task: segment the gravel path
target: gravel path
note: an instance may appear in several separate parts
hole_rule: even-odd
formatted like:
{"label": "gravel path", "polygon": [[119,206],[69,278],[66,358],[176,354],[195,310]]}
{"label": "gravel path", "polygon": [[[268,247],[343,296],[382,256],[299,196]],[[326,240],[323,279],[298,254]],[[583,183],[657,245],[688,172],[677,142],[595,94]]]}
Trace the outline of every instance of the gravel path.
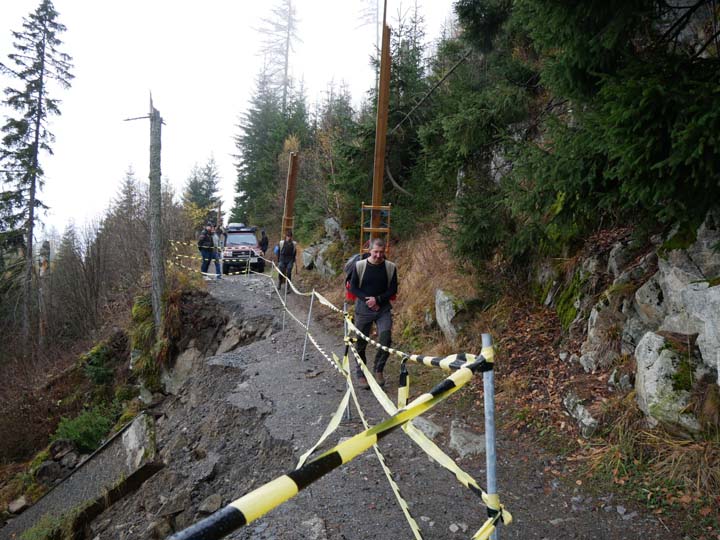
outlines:
{"label": "gravel path", "polygon": [[[309,343],[306,358],[302,359],[303,333],[298,324],[288,317],[285,330],[281,330],[282,310],[268,277],[233,276],[208,285],[210,292],[237,321],[273,319],[273,333],[269,336],[207,359],[176,395],[165,400],[159,411],[158,442],[166,468],[145,483],[141,490],[112,507],[93,522],[88,538],[161,538],[191,524],[251,490],[293,469],[299,457],[320,437],[345,392],[345,380]],[[533,539],[666,538],[668,533],[655,518],[643,516],[609,499],[596,499],[558,481],[547,470],[553,467],[552,458],[503,432],[500,425],[497,448],[500,497],[516,521],[498,531],[501,538]],[[227,537],[238,539],[409,539],[413,536],[372,449],[334,471],[265,516]],[[486,519],[484,504],[448,472],[430,460],[407,436],[398,431],[383,439],[379,446],[426,539],[470,538]],[[470,432],[483,424],[482,413],[458,415],[452,400],[463,399],[462,390],[446,404],[424,415],[442,430],[434,441],[484,486],[485,456],[481,453],[460,458],[448,445],[452,422]],[[343,354],[342,327],[340,319],[311,322],[311,331],[325,351]],[[359,400],[371,426],[388,417],[369,391],[358,389]],[[364,429],[354,409],[350,420],[344,420],[324,449]],[[289,306],[303,322],[307,317],[307,298],[289,295]],[[394,402],[398,363],[389,360],[389,393]],[[428,389],[413,387],[413,396]]]}

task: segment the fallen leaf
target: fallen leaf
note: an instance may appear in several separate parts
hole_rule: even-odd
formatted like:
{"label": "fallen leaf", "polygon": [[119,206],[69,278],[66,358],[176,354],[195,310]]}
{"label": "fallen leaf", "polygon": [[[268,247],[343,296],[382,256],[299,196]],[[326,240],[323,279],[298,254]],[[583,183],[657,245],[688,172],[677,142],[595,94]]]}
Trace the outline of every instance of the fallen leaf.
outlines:
{"label": "fallen leaf", "polygon": [[708,516],[712,511],[713,510],[709,507],[703,507],[703,508],[699,510],[699,514],[704,517]]}

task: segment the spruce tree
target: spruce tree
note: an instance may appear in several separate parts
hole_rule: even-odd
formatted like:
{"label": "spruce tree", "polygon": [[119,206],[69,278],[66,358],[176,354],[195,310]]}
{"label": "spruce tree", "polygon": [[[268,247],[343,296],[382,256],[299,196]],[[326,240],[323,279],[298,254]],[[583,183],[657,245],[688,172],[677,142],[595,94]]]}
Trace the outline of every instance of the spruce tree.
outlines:
{"label": "spruce tree", "polygon": [[217,214],[217,208],[220,202],[219,191],[219,172],[214,157],[211,156],[203,167],[195,165],[191,171],[186,183],[182,198],[183,205],[195,228],[199,228],[208,221],[215,221]]}
{"label": "spruce tree", "polygon": [[285,135],[285,124],[278,94],[273,85],[268,71],[264,68],[257,80],[255,94],[252,99],[249,110],[243,115],[239,127],[241,133],[234,138],[238,152],[236,165],[237,175],[235,204],[231,212],[231,221],[251,222],[267,224],[274,219],[279,220],[277,215],[281,208],[276,196],[278,185],[278,165],[277,158],[281,151]]}
{"label": "spruce tree", "polygon": [[52,85],[67,89],[73,77],[71,57],[60,51],[61,42],[59,35],[67,29],[58,22],[58,14],[50,0],[43,0],[35,11],[23,20],[22,31],[13,32],[15,52],[8,55],[9,63],[0,65],[3,73],[10,76],[15,83],[6,88],[4,104],[17,113],[8,118],[2,129],[3,135],[0,157],[9,184],[14,187],[14,193],[2,199],[19,203],[22,217],[17,219],[25,234],[25,259],[24,296],[22,318],[23,333],[28,343],[34,331],[36,296],[33,284],[33,235],[36,217],[35,210],[43,206],[38,199],[38,191],[42,186],[43,171],[40,161],[41,154],[51,154],[52,133],[47,129],[50,116],[60,114],[59,100],[51,97]]}

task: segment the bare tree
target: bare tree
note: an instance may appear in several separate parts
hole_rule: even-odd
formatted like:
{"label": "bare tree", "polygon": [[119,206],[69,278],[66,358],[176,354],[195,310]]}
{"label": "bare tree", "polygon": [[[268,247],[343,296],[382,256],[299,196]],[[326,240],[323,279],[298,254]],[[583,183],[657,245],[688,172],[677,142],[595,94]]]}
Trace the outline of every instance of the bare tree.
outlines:
{"label": "bare tree", "polygon": [[298,21],[295,8],[292,0],[280,0],[271,11],[271,17],[262,19],[263,26],[257,30],[264,38],[260,53],[264,55],[269,66],[271,75],[278,83],[281,91],[281,102],[283,115],[286,111],[291,83],[290,74],[290,56],[294,49],[295,43],[301,41],[297,33]]}

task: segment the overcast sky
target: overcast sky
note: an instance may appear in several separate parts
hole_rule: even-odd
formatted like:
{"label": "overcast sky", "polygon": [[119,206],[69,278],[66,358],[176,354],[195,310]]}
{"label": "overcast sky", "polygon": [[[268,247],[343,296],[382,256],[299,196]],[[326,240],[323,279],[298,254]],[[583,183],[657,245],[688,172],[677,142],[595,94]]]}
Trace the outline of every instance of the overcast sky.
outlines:
{"label": "overcast sky", "polygon": [[[218,164],[225,212],[233,206],[235,175],[233,138],[238,132],[237,123],[246,108],[263,60],[258,54],[261,38],[255,30],[276,2],[237,0],[209,0],[205,2],[179,0],[53,0],[61,23],[67,27],[62,50],[73,57],[75,78],[70,89],[52,93],[62,100],[60,117],[52,118],[51,129],[55,136],[54,155],[41,157],[47,179],[41,198],[50,208],[43,221],[61,231],[72,219],[78,226],[103,214],[130,166],[138,179],[147,180],[149,160],[149,120],[123,122],[127,118],[148,114],[150,93],[165,122],[162,139],[162,176],[180,193],[194,164],[203,165],[212,154]],[[347,84],[357,105],[375,80],[368,61],[375,47],[375,28],[371,25],[361,26],[360,18],[369,0],[296,0],[300,40],[291,61],[294,80],[304,80],[310,105],[320,100],[330,81]],[[0,61],[6,62],[8,53],[13,52],[10,32],[21,29],[22,18],[35,10],[41,0],[0,0]],[[427,42],[436,41],[452,12],[452,0],[417,0],[426,22]],[[409,9],[413,2],[387,1],[391,29],[399,9]],[[0,77],[0,89],[8,84]]]}

